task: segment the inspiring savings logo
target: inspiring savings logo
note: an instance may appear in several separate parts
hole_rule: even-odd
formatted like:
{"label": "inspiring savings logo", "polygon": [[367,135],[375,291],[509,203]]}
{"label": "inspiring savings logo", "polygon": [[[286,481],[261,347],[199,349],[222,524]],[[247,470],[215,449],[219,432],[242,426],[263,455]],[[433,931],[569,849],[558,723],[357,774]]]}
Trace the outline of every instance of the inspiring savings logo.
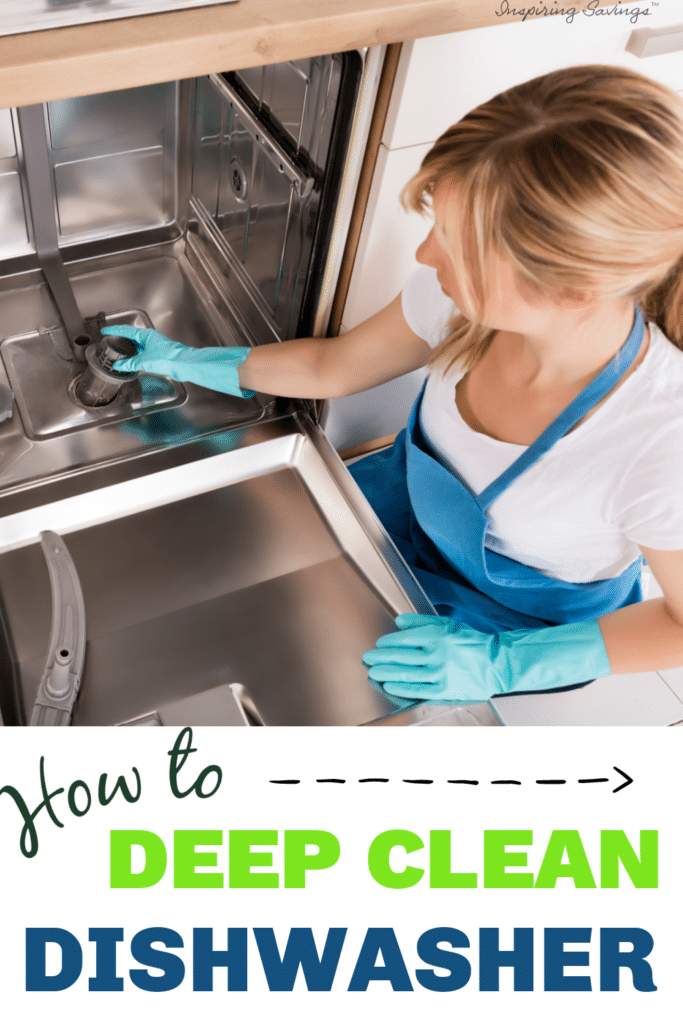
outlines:
{"label": "inspiring savings logo", "polygon": [[525,21],[530,18],[561,17],[570,25],[579,17],[611,18],[620,19],[632,25],[638,24],[640,19],[651,16],[651,6],[659,6],[654,0],[652,5],[642,6],[626,3],[621,0],[607,6],[600,6],[602,0],[590,0],[582,4],[567,4],[559,0],[553,0],[549,3],[539,3],[526,6],[518,6],[509,0],[501,0],[495,11],[496,17],[518,17]]}

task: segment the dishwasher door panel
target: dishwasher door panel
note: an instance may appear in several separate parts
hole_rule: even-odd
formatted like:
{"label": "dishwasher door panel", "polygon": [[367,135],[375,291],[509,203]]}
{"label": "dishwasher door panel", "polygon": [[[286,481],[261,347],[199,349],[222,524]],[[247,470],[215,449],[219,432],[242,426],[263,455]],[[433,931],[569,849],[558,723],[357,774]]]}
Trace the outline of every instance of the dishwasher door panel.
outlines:
{"label": "dishwasher door panel", "polygon": [[[361,658],[377,635],[391,630],[392,619],[341,556],[326,562],[105,634],[88,638],[82,688],[73,723],[76,727],[117,725],[159,710],[174,701],[209,692],[230,682],[245,686],[266,726],[357,726],[382,717],[408,703],[392,700],[369,684]],[[45,663],[44,655],[21,665],[21,683],[24,707],[31,708]]]}
{"label": "dishwasher door panel", "polygon": [[[430,606],[386,540],[323,436],[311,426],[275,441],[216,455],[195,463],[8,515],[0,548],[0,590],[3,600],[3,621],[16,683],[15,707],[5,692],[2,714],[5,721],[25,722],[36,695],[48,648],[52,608],[48,577],[38,539],[41,530],[60,530],[76,567],[85,600],[87,643],[82,689],[73,724],[114,725],[155,712],[167,704],[232,683],[243,685],[266,725],[362,725],[413,704],[389,696],[369,683],[361,657],[381,634],[392,631],[394,615],[411,609],[428,610]],[[403,581],[392,572],[392,557]]]}

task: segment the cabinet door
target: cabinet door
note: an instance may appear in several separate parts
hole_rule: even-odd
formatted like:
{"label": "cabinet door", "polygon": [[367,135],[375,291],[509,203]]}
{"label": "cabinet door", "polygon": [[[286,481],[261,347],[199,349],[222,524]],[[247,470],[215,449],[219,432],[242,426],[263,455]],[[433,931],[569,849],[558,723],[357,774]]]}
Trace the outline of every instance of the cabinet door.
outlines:
{"label": "cabinet door", "polygon": [[675,31],[674,20],[680,25],[680,11],[672,13],[673,4],[665,4],[660,11],[653,7],[634,24],[624,15],[577,12],[571,23],[560,17],[505,24],[502,17],[500,25],[422,39],[404,45],[401,60],[383,137],[384,145],[392,149],[434,141],[445,129],[478,104],[512,85],[559,68],[580,64],[605,63],[629,67],[683,92],[683,60],[680,52],[640,58],[625,50],[633,30]]}

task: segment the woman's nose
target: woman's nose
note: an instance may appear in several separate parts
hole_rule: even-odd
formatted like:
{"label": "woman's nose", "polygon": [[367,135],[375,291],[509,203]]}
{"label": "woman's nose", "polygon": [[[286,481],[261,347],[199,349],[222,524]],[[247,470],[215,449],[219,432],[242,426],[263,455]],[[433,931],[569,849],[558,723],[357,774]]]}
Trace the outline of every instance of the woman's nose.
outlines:
{"label": "woman's nose", "polygon": [[416,251],[416,259],[419,263],[427,265],[433,265],[434,253],[433,237],[434,233],[434,229],[432,228],[425,240],[419,245]]}

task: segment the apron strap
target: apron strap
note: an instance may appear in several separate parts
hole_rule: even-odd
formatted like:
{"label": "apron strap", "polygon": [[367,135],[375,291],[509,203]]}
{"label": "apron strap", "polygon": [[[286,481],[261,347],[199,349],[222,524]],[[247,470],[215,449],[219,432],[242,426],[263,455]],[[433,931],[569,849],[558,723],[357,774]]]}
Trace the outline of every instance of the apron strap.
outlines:
{"label": "apron strap", "polygon": [[524,472],[529,468],[597,404],[605,397],[631,366],[640,349],[644,335],[644,317],[640,308],[636,307],[633,326],[625,343],[610,362],[598,375],[512,464],[474,499],[483,511]]}

